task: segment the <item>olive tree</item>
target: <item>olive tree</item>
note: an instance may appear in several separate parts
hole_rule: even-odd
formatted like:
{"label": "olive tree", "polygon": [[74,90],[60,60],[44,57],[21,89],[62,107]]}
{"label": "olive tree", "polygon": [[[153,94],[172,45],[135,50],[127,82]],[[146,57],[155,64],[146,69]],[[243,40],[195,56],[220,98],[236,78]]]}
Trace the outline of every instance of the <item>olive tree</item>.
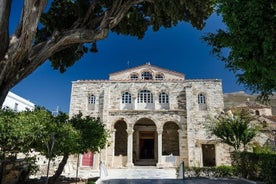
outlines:
{"label": "olive tree", "polygon": [[[199,29],[203,28],[204,22],[213,11],[213,0],[207,0],[111,0],[52,0],[48,2],[47,0],[24,0],[24,4],[22,8],[21,16],[16,29],[12,34],[9,29],[12,0],[1,0],[0,5],[0,104],[1,107],[9,90],[34,71],[48,59],[52,62],[53,68],[64,72],[66,68],[73,65],[88,49],[86,43],[91,44],[91,52],[97,52],[96,42],[107,38],[109,32],[138,37],[140,40],[150,26],[154,31],[158,31],[160,27],[164,27],[168,28],[176,25],[182,21],[189,22],[195,27]],[[46,8],[47,2],[51,4]],[[79,48],[79,52],[74,52]]]}

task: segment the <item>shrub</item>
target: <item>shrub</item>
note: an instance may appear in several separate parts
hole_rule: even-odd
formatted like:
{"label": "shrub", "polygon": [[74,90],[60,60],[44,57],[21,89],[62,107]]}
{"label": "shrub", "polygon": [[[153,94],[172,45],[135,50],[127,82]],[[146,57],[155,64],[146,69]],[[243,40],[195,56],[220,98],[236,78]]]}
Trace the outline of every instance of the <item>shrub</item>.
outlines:
{"label": "shrub", "polygon": [[235,167],[229,166],[221,165],[223,166],[213,167],[186,167],[185,170],[185,174],[186,176],[197,177],[230,177],[235,175],[236,173]]}
{"label": "shrub", "polygon": [[232,160],[232,164],[236,169],[238,174],[243,177],[249,179],[265,181],[267,183],[276,183],[276,174],[275,176],[276,170],[276,154],[274,153],[261,153],[241,152],[234,152],[231,154]]}
{"label": "shrub", "polygon": [[217,172],[216,176],[219,177],[224,177],[235,176],[236,174],[236,169],[232,166],[228,166],[223,165],[216,167],[216,174]]}

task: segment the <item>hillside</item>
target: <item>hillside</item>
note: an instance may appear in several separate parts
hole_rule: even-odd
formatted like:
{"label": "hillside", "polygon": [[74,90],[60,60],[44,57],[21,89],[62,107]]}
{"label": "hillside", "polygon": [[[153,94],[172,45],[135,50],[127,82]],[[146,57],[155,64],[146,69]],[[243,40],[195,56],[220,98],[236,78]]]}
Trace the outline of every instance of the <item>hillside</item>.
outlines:
{"label": "hillside", "polygon": [[[256,101],[257,98],[257,95],[251,95],[244,93],[246,92],[240,91],[239,92],[227,93],[224,94],[224,107],[227,108],[239,105],[242,103],[244,103],[249,100],[250,101]],[[276,96],[274,95],[271,99],[268,105],[272,106],[272,114],[275,115],[276,115]],[[259,104],[260,102],[257,101]]]}

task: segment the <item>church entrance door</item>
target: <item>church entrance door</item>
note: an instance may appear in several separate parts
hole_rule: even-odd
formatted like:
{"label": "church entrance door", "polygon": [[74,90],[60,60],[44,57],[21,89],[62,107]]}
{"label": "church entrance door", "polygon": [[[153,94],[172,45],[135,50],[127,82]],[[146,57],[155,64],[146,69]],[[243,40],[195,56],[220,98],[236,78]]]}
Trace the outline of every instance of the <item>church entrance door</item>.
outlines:
{"label": "church entrance door", "polygon": [[151,166],[156,165],[157,159],[157,151],[158,144],[156,128],[155,123],[151,120],[147,118],[141,118],[136,122],[134,126],[133,141],[133,162],[135,165],[146,166]]}
{"label": "church entrance door", "polygon": [[140,139],[139,143],[140,151],[140,159],[154,159],[154,133],[153,131],[149,131],[147,132],[140,132]]}

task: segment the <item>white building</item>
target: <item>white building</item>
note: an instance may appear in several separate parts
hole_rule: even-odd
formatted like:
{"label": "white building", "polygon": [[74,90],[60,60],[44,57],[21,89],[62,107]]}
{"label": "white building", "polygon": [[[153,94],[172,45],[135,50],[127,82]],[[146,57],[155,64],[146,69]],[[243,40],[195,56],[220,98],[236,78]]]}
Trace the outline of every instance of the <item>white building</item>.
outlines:
{"label": "white building", "polygon": [[23,111],[29,109],[29,110],[33,110],[35,108],[35,104],[11,92],[9,92],[2,106],[2,108],[8,108],[17,111]]}
{"label": "white building", "polygon": [[109,75],[109,80],[82,80],[74,81],[72,85],[70,108],[70,116],[81,112],[85,115],[96,117],[100,117],[101,121],[106,124],[106,128],[111,132],[110,145],[99,154],[91,155],[91,153],[82,156],[82,165],[92,165],[97,168],[100,160],[105,162],[106,166],[110,168],[121,167],[130,167],[134,165],[155,165],[158,167],[168,167],[175,166],[184,161],[186,166],[213,166],[229,163],[229,150],[206,131],[206,126],[209,117],[213,117],[222,111],[224,106],[221,80],[215,79],[206,79],[186,80],[184,74],[154,66],[147,63],[147,64],[117,72]]}

